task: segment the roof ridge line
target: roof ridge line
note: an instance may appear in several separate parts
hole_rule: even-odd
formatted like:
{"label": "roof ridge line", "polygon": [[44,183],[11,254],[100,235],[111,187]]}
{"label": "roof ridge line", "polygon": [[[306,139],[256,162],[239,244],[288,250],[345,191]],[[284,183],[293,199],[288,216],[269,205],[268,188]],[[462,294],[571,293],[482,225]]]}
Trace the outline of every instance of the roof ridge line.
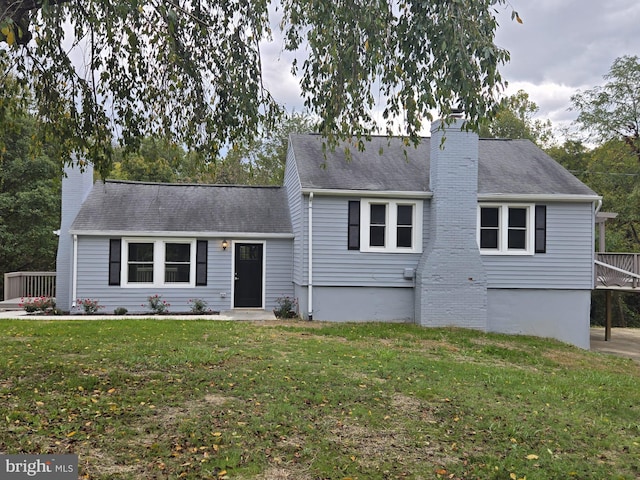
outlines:
{"label": "roof ridge line", "polygon": [[283,187],[280,185],[254,185],[232,184],[222,184],[200,183],[159,182],[141,181],[116,179],[105,179],[103,183],[118,184],[138,185],[161,186],[176,186],[183,187],[187,186],[196,187],[215,187],[238,188],[247,188],[270,189],[278,189]]}

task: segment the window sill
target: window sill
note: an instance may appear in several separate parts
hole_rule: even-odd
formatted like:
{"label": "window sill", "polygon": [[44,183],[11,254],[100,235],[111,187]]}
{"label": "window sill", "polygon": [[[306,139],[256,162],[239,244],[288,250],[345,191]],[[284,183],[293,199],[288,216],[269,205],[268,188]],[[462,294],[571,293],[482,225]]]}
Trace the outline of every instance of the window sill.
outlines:
{"label": "window sill", "polygon": [[530,251],[526,251],[522,250],[518,251],[498,251],[480,250],[480,254],[484,256],[534,256],[536,252]]}

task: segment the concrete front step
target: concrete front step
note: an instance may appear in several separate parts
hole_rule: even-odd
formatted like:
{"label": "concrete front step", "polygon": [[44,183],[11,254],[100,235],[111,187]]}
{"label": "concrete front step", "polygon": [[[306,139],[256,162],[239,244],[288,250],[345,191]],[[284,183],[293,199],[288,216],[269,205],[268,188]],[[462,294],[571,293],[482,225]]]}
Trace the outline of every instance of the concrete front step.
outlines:
{"label": "concrete front step", "polygon": [[22,305],[23,299],[19,298],[14,298],[16,299],[10,299],[2,301],[0,301],[0,311],[22,310],[21,303]]}

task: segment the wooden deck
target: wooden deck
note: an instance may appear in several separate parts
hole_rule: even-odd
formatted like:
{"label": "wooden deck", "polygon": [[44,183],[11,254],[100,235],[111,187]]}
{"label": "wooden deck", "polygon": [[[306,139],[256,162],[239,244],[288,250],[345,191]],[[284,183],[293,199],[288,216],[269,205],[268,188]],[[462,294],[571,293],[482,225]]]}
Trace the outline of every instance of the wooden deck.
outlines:
{"label": "wooden deck", "polygon": [[10,272],[4,274],[4,301],[21,298],[32,297],[55,297],[56,272]]}
{"label": "wooden deck", "polygon": [[595,272],[594,285],[596,289],[636,292],[640,292],[640,254],[636,253],[597,253],[595,260]]}

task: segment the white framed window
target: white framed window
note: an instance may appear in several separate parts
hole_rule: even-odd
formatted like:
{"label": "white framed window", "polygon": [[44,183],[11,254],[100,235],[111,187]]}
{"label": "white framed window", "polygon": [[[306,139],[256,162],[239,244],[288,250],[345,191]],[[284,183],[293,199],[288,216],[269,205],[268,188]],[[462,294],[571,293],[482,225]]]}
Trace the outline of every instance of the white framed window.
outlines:
{"label": "white framed window", "polygon": [[423,207],[422,201],[378,199],[361,199],[360,204],[360,251],[367,252],[418,253],[422,253],[422,229]]}
{"label": "white framed window", "polygon": [[175,239],[123,238],[121,263],[125,267],[121,269],[121,285],[127,287],[192,287],[196,285],[196,239]]}
{"label": "white framed window", "polygon": [[479,204],[478,209],[478,225],[477,240],[481,254],[512,255],[533,255],[535,243],[534,216],[534,205],[528,204]]}

